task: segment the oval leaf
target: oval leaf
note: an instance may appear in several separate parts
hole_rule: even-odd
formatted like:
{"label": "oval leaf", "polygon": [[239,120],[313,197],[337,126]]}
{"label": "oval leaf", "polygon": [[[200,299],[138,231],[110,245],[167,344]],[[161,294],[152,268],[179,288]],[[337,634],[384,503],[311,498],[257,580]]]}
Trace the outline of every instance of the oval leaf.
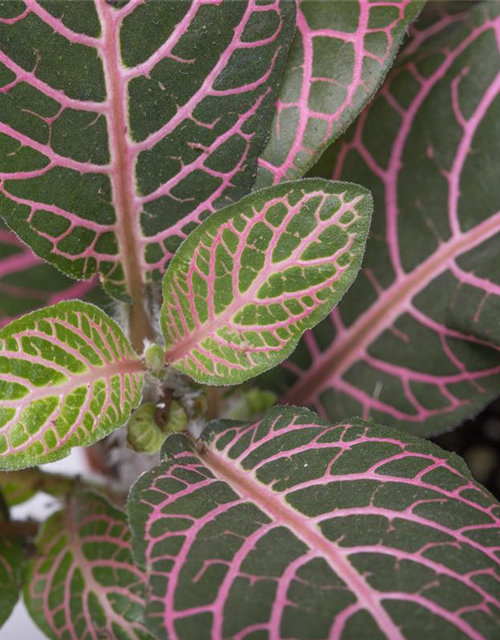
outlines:
{"label": "oval leaf", "polygon": [[20,315],[63,300],[86,297],[96,289],[96,282],[75,282],[38,258],[0,221],[0,328]]}
{"label": "oval leaf", "polygon": [[179,250],[166,273],[163,284],[164,302],[161,314],[161,325],[166,344],[167,362],[202,383],[217,384],[239,383],[281,362],[292,352],[304,330],[318,323],[340,299],[354,279],[360,267],[371,216],[372,202],[369,192],[357,185],[319,180],[306,180],[273,187],[252,195],[216,214],[193,232]]}
{"label": "oval leaf", "polygon": [[150,590],[145,619],[159,639],[243,638],[255,633],[267,638],[329,638],[333,640],[365,638],[399,640],[425,637],[484,640],[499,636],[500,505],[474,481],[461,459],[410,435],[356,419],[332,426],[306,410],[284,408],[271,411],[264,420],[254,425],[217,424],[209,429],[201,447],[194,448],[185,435],[166,439],[163,464],[140,478],[132,491],[130,508],[136,558],[147,568]]}
{"label": "oval leaf", "polygon": [[500,193],[496,158],[500,131],[500,93],[499,4],[486,1],[471,12],[437,14],[442,20],[428,18],[429,28],[419,31],[369,110],[318,169],[324,176],[361,182],[373,191],[376,213],[362,273],[338,309],[304,341],[286,371],[281,370],[271,384],[286,394],[283,401],[312,406],[332,419],[342,419],[354,414],[402,427],[423,437],[447,430],[477,412],[500,393]]}
{"label": "oval leaf", "polygon": [[289,53],[271,130],[271,136],[259,161],[257,188],[300,177],[329,144],[339,136],[358,115],[380,85],[392,63],[410,22],[415,19],[424,4],[423,0],[397,0],[392,2],[367,0],[299,0],[297,14],[297,31]]}
{"label": "oval leaf", "polygon": [[143,375],[143,366],[120,329],[109,317],[93,305],[76,301],[62,303],[30,314],[0,329],[0,469],[16,469],[56,460],[68,455],[73,446],[86,446],[102,438],[123,424],[140,400]]}
{"label": "oval leaf", "polygon": [[0,12],[0,212],[16,232],[41,256],[71,275],[86,280],[99,271],[111,292],[120,297],[139,294],[144,281],[162,275],[166,262],[189,231],[204,217],[249,192],[255,179],[257,157],[267,138],[279,78],[295,23],[295,3],[288,0],[266,3],[249,0],[159,2],[91,0],[76,4],[71,0],[39,3],[34,0],[3,3]]}
{"label": "oval leaf", "polygon": [[86,492],[70,498],[63,511],[53,514],[44,524],[37,541],[37,553],[28,563],[24,592],[26,605],[32,618],[48,637],[54,640],[75,640],[104,638],[130,640],[154,640],[142,624],[145,585],[143,573],[133,564],[126,515],[97,494]]}

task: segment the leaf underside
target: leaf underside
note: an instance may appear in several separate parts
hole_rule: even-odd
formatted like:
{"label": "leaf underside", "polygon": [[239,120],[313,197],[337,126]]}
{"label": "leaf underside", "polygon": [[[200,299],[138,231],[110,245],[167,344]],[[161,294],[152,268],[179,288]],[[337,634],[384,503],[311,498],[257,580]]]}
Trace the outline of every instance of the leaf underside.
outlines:
{"label": "leaf underside", "polygon": [[500,135],[500,5],[487,1],[469,11],[470,4],[456,3],[453,8],[430,3],[430,12],[419,21],[410,41],[381,91],[350,132],[328,152],[314,172],[325,177],[361,182],[374,194],[375,212],[362,273],[337,310],[303,340],[286,367],[261,383],[283,393],[285,402],[310,406],[333,420],[359,414],[425,436],[445,431],[474,414],[499,394],[500,372],[500,204],[498,150]]}
{"label": "leaf underside", "polygon": [[53,514],[45,523],[37,541],[37,551],[28,564],[24,595],[27,608],[33,619],[49,638],[56,640],[77,640],[105,638],[120,640],[154,640],[144,627],[141,620],[144,606],[144,575],[133,563],[129,539],[130,535],[125,514],[97,494],[86,492],[71,498],[64,510]]}
{"label": "leaf underside", "polygon": [[258,188],[299,177],[312,165],[316,157],[347,128],[371,98],[389,69],[410,22],[415,19],[424,3],[420,0],[397,0],[391,3],[368,0],[299,0],[297,11],[297,30],[288,57],[277,103],[270,138],[259,161],[259,171],[256,184]]}
{"label": "leaf underside", "polygon": [[0,215],[37,254],[76,278],[87,279],[100,272],[110,293],[125,298],[139,282],[160,278],[167,261],[187,234],[206,216],[249,192],[255,179],[257,159],[266,139],[280,76],[295,23],[295,3],[287,0],[265,3],[249,0],[158,2],[90,0],[76,4],[70,0],[26,1],[0,4]]}
{"label": "leaf underside", "polygon": [[86,446],[102,438],[124,423],[141,398],[143,367],[121,330],[109,317],[93,305],[76,301],[69,301],[32,313],[0,330],[0,468],[7,469],[21,468],[59,459],[67,455],[73,446]]}
{"label": "leaf underside", "polygon": [[365,189],[356,185],[318,180],[305,180],[276,186],[260,191],[217,213],[192,233],[176,254],[164,278],[161,325],[166,345],[167,362],[202,383],[217,384],[239,383],[283,361],[295,347],[304,330],[313,326],[322,319],[340,299],[355,278],[361,263],[372,210],[371,196]]}
{"label": "leaf underside", "polygon": [[331,638],[335,640],[437,638],[458,640],[495,638],[499,635],[500,561],[500,507],[488,492],[475,482],[461,460],[429,443],[398,431],[356,419],[332,426],[305,409],[285,408],[272,410],[263,421],[253,425],[220,423],[210,426],[202,447],[194,449],[185,435],[166,439],[163,464],[138,479],[129,502],[136,560],[148,568],[149,595],[146,610],[147,625],[159,639],[242,638],[257,633],[260,638]]}

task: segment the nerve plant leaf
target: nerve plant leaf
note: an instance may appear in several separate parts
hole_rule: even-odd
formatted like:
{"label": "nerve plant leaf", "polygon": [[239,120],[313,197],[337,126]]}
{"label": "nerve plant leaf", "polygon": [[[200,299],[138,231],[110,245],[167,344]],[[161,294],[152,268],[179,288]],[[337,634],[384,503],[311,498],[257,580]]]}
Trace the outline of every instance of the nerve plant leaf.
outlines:
{"label": "nerve plant leaf", "polygon": [[391,65],[409,24],[418,14],[424,2],[420,0],[398,0],[390,2],[373,0],[299,0],[297,12],[297,31],[289,53],[278,99],[270,138],[259,162],[257,188],[299,177],[312,165],[315,158],[342,133],[367,103],[381,83]]}
{"label": "nerve plant leaf", "polygon": [[96,282],[76,282],[66,276],[50,265],[41,261],[0,221],[0,326],[3,326],[20,315],[44,306],[56,303],[66,299],[82,298],[87,296],[95,290]]}
{"label": "nerve plant leaf", "polygon": [[440,4],[441,20],[432,20],[429,29],[414,32],[414,38],[375,101],[317,171],[330,178],[358,181],[373,190],[376,213],[362,273],[338,309],[303,341],[294,358],[269,386],[284,394],[284,401],[311,406],[334,420],[356,415],[399,426],[422,436],[448,430],[498,396],[500,375],[500,198],[497,144],[500,134],[500,4],[492,2],[479,3],[471,12],[447,13]]}
{"label": "nerve plant leaf", "polygon": [[91,0],[76,4],[70,0],[46,2],[3,2],[0,16],[0,213],[14,230],[41,256],[76,278],[87,279],[99,272],[114,295],[136,294],[144,281],[161,275],[166,262],[189,231],[204,217],[249,192],[255,179],[257,157],[266,141],[279,79],[295,24],[295,3],[289,0],[265,3],[254,0],[188,0],[181,2],[114,2]]}
{"label": "nerve plant leaf", "polygon": [[37,541],[37,552],[28,564],[24,593],[26,605],[33,619],[48,637],[57,640],[107,639],[140,640],[154,640],[142,624],[145,585],[143,573],[133,563],[129,539],[130,535],[125,513],[109,503],[103,497],[91,492],[84,492],[71,498],[63,510],[51,516],[43,526]]}
{"label": "nerve plant leaf", "polygon": [[92,444],[123,424],[141,398],[143,366],[120,329],[109,317],[93,305],[76,301],[62,303],[30,314],[0,329],[0,469],[16,469],[56,460],[68,455],[72,447]]}
{"label": "nerve plant leaf", "polygon": [[262,422],[253,425],[225,422],[210,426],[201,447],[194,447],[186,436],[176,435],[166,440],[162,465],[140,477],[131,492],[130,509],[135,558],[148,569],[147,625],[159,639],[244,638],[256,633],[267,638],[398,639],[422,638],[485,639],[498,637],[500,626],[498,607],[500,595],[500,505],[473,479],[461,459],[411,435],[357,419],[331,426],[311,412],[294,408],[273,409]]}
{"label": "nerve plant leaf", "polygon": [[0,627],[5,623],[10,616],[18,600],[21,584],[23,564],[24,559],[23,552],[18,540],[10,540],[2,536],[0,539]]}
{"label": "nerve plant leaf", "polygon": [[214,215],[193,232],[178,251],[165,275],[163,286],[164,301],[161,316],[161,325],[166,345],[166,362],[202,383],[217,384],[239,383],[283,361],[293,350],[303,332],[321,320],[340,299],[355,278],[361,263],[372,210],[370,193],[357,185],[319,180],[305,180],[272,187],[251,195]]}

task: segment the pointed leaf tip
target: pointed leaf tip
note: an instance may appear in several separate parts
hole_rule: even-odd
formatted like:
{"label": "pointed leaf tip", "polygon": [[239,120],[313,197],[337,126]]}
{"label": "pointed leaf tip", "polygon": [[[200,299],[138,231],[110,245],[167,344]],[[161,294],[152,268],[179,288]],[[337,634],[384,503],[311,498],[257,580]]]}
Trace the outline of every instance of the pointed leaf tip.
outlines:
{"label": "pointed leaf tip", "polygon": [[297,15],[297,27],[284,72],[269,139],[259,161],[259,170],[256,184],[257,189],[302,176],[329,144],[341,134],[360,113],[380,85],[390,66],[411,22],[418,14],[426,0],[393,0],[389,3],[377,0],[314,1],[298,0]]}
{"label": "pointed leaf tip", "polygon": [[303,332],[317,323],[337,304],[356,276],[361,264],[372,211],[372,198],[367,190],[354,184],[319,180],[302,180],[272,187],[253,194],[214,215],[191,234],[179,250],[165,276],[163,286],[164,302],[161,314],[161,325],[166,345],[166,362],[203,384],[233,384],[242,382],[278,364],[292,352]]}

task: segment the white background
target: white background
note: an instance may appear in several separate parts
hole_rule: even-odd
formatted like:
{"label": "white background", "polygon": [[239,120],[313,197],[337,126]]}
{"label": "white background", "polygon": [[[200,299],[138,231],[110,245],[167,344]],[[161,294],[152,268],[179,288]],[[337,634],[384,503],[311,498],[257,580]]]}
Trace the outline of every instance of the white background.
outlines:
{"label": "white background", "polygon": [[[46,636],[40,631],[32,621],[23,604],[22,596],[10,618],[0,630],[0,640],[46,640]],[[15,508],[12,512],[13,517],[24,519],[29,518],[42,519],[57,508],[57,502],[40,493],[28,502]],[[74,449],[70,456],[58,462],[44,465],[44,470],[73,475],[84,472],[86,467],[84,451],[80,449]]]}

